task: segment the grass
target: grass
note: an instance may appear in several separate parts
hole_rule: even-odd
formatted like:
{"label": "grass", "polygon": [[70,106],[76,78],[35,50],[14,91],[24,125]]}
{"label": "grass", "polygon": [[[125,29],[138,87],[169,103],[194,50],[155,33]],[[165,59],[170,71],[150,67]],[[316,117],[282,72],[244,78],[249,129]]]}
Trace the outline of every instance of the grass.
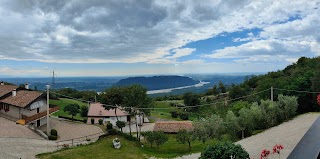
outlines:
{"label": "grass", "polygon": [[[60,109],[59,111],[52,114],[54,116],[63,116],[70,117],[72,116],[67,113],[69,112],[64,112],[63,110],[66,105],[73,104],[79,104],[81,108],[81,106],[87,106],[87,104],[82,102],[70,99],[62,98],[59,99],[61,100],[50,100],[50,104],[57,105],[61,108]],[[81,120],[85,119],[85,117],[81,117],[81,115],[80,114],[76,114],[78,115],[73,117],[76,119],[80,119]]]}
{"label": "grass", "polygon": [[177,108],[172,108],[172,107],[171,105],[170,107],[170,102],[164,101],[156,101],[155,104],[155,108],[171,108],[173,109],[156,109],[151,112],[151,116],[158,118],[166,119],[171,120],[178,120],[178,121],[182,119],[179,118],[173,118],[172,119],[171,114],[170,112],[175,110],[179,110]]}
{"label": "grass", "polygon": [[[57,151],[52,153],[48,153],[37,155],[40,159],[71,159],[75,158],[80,159],[93,158],[98,159],[111,158],[134,159],[148,158],[152,156],[159,158],[171,158],[183,155],[202,151],[209,145],[215,143],[214,139],[209,141],[204,144],[198,141],[193,141],[191,145],[193,150],[189,151],[187,144],[180,144],[176,142],[175,135],[169,135],[169,140],[165,144],[160,146],[159,149],[155,147],[151,148],[149,144],[143,144],[146,145],[142,148],[140,142],[129,141],[121,136],[111,136],[101,139],[95,143],[88,145],[67,149]],[[113,139],[117,137],[120,141],[122,146],[120,149],[114,149],[111,144]]]}

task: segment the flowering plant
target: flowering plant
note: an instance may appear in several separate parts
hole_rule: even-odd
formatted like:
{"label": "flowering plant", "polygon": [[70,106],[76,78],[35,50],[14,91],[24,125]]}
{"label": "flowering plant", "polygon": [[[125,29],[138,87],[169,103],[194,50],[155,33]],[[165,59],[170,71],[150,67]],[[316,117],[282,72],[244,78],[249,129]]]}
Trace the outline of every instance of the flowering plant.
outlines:
{"label": "flowering plant", "polygon": [[278,145],[277,143],[273,148],[273,154],[277,153],[279,155],[279,159],[280,159],[280,152],[284,147],[280,144]]}
{"label": "flowering plant", "polygon": [[262,150],[262,151],[260,155],[260,159],[267,159],[270,153],[270,151],[266,149]]}
{"label": "flowering plant", "polygon": [[319,105],[320,107],[320,94],[318,94],[317,97],[317,102]]}

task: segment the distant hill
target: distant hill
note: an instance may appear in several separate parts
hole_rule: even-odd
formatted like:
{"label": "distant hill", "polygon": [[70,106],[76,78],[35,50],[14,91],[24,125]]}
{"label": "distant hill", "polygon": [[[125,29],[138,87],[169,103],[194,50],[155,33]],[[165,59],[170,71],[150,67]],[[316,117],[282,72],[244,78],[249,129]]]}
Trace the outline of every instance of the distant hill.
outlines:
{"label": "distant hill", "polygon": [[116,83],[116,86],[125,86],[135,84],[139,84],[144,86],[149,90],[155,90],[173,88],[187,86],[198,84],[200,82],[199,80],[195,80],[189,77],[181,76],[177,76],[173,75],[171,76],[163,76],[143,77],[132,77],[120,80],[120,81]]}

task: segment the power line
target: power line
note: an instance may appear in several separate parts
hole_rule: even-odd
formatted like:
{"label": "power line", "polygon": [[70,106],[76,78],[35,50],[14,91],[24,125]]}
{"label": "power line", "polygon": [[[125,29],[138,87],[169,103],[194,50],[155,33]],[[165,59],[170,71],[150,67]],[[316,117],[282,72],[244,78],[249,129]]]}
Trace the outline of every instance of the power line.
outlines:
{"label": "power line", "polygon": [[279,88],[272,88],[278,90],[293,92],[304,93],[318,94],[320,94],[320,92],[304,91],[296,90],[283,89]]}
{"label": "power line", "polygon": [[[163,108],[135,108],[138,110],[147,110],[151,109],[155,110],[166,109],[185,108],[191,108],[207,106],[215,104],[222,103],[230,101],[233,101],[245,98],[251,96],[259,94],[270,90],[270,88],[259,92],[258,92],[248,95],[232,99],[216,102],[204,104],[192,106],[173,107]],[[80,99],[75,98],[70,96],[65,95],[54,92],[52,92],[52,93],[62,96],[67,97],[67,98],[79,101],[87,103],[87,102],[91,102],[92,101],[87,101]],[[117,108],[119,107],[111,105],[103,104],[101,105],[113,108]],[[120,107],[126,109],[130,109],[133,107]]]}

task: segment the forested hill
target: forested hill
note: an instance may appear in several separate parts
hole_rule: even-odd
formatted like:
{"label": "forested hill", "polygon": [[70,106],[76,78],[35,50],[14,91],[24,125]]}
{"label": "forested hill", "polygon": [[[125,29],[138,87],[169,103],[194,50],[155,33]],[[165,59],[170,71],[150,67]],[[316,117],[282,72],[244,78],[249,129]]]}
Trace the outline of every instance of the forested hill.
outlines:
{"label": "forested hill", "polygon": [[[242,84],[236,85],[230,88],[229,93],[230,98],[235,98],[258,92],[274,87],[274,100],[280,94],[297,96],[299,105],[298,110],[299,113],[307,112],[312,111],[319,111],[319,106],[316,101],[316,97],[318,93],[314,93],[298,92],[296,91],[320,92],[320,57],[312,58],[301,57],[297,62],[291,65],[287,66],[284,70],[280,70],[275,72],[270,72],[264,75],[257,76],[253,76],[246,80]],[[248,98],[247,100],[257,101],[255,99],[270,99],[270,91],[265,91],[267,92],[262,93],[257,96]]]}
{"label": "forested hill", "polygon": [[115,84],[118,86],[126,86],[134,84],[139,84],[145,87],[149,90],[155,90],[171,88],[181,87],[185,86],[194,85],[200,82],[200,81],[197,80],[193,80],[192,78],[181,76],[155,76],[151,77],[132,77],[120,80],[120,81]]}

